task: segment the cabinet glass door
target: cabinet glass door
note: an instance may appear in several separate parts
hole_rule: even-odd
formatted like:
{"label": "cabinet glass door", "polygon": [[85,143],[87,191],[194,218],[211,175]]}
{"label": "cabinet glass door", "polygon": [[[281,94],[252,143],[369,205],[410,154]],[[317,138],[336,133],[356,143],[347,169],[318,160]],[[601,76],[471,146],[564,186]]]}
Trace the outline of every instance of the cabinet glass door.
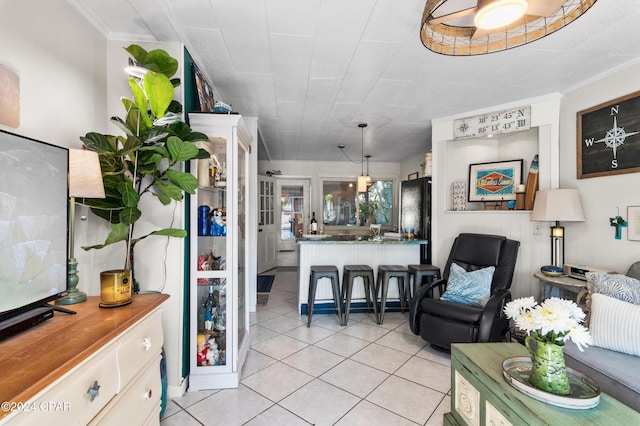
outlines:
{"label": "cabinet glass door", "polygon": [[237,236],[238,272],[237,301],[238,305],[237,316],[238,346],[242,346],[248,327],[248,316],[246,304],[247,283],[246,276],[247,254],[246,254],[247,200],[247,188],[248,152],[245,148],[242,143],[239,143],[237,153],[237,214],[238,221],[237,226]]}
{"label": "cabinet glass door", "polygon": [[[228,202],[227,177],[227,152],[226,141],[221,141],[206,143],[206,148],[211,154],[209,161],[199,161],[197,167],[206,167],[210,178],[207,186],[199,186],[196,194],[198,208],[197,271],[197,367],[206,366],[227,365],[227,299],[229,280],[227,258],[231,248],[227,237],[226,215]],[[205,173],[199,169],[198,173],[201,177]]]}

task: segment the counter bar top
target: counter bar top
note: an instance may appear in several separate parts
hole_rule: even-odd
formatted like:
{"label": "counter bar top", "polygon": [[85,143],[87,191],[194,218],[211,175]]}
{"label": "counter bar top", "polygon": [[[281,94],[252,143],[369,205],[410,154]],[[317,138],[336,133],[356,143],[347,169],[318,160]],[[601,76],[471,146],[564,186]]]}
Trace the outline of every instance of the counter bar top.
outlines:
{"label": "counter bar top", "polygon": [[427,240],[414,239],[414,240],[383,239],[379,240],[374,240],[366,238],[359,239],[355,236],[349,236],[347,239],[343,236],[337,237],[329,236],[322,238],[299,238],[295,241],[299,244],[419,244],[428,244]]}

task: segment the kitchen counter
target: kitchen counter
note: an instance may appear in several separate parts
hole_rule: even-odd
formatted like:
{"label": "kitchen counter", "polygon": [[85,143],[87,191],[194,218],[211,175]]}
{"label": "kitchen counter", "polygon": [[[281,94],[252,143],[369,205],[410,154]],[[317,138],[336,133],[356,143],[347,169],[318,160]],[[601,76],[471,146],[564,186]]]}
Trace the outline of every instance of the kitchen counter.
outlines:
{"label": "kitchen counter", "polygon": [[305,237],[295,239],[298,244],[320,243],[321,244],[415,244],[413,245],[427,244],[427,240],[419,240],[417,239],[411,240],[384,238],[378,240],[374,240],[366,236],[346,235],[338,235],[334,236],[330,235],[323,236]]}
{"label": "kitchen counter", "polygon": [[[310,269],[311,265],[335,265],[339,270],[341,282],[344,265],[368,265],[374,269],[374,274],[377,278],[377,270],[379,265],[404,265],[420,263],[420,245],[428,244],[428,240],[409,240],[383,239],[379,241],[370,240],[364,235],[359,241],[355,235],[341,235],[335,236],[301,238],[297,240],[299,247],[299,287],[298,296],[300,313],[306,315]],[[325,312],[333,312],[333,299],[331,289],[325,279],[317,288],[314,306],[314,314]],[[364,305],[364,292],[361,278],[357,278],[353,289],[351,313]],[[396,284],[392,283],[389,287],[388,300],[387,306],[392,308],[398,304],[399,296]]]}

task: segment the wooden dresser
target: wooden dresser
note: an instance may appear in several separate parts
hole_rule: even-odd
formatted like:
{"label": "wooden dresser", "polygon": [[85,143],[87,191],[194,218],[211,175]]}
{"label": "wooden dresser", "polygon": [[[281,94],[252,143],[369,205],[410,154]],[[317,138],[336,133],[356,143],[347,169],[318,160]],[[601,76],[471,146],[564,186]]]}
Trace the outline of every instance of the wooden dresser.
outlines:
{"label": "wooden dresser", "polygon": [[640,414],[606,394],[601,394],[599,406],[589,409],[569,409],[557,407],[537,400],[528,396],[511,386],[502,375],[502,362],[508,358],[518,356],[529,356],[525,347],[517,343],[474,343],[452,345],[452,385],[451,412],[444,415],[444,425],[499,425],[503,426],[514,425],[622,425],[640,424]]}
{"label": "wooden dresser", "polygon": [[0,343],[0,424],[19,425],[159,424],[161,389],[160,364],[163,336],[160,305],[170,296],[162,294],[135,295],[132,304],[123,307],[104,309],[98,307],[99,297],[89,297],[87,302],[64,307],[78,312],[75,316],[56,312],[54,317],[35,327]]}

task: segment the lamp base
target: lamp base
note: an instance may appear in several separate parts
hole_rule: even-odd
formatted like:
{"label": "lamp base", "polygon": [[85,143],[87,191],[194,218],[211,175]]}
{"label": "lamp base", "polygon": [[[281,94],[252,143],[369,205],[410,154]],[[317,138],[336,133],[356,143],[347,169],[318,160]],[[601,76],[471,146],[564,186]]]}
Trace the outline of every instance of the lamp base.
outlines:
{"label": "lamp base", "polygon": [[87,300],[87,295],[83,292],[76,290],[77,291],[70,292],[65,296],[56,300],[55,303],[57,305],[69,305],[84,302]]}
{"label": "lamp base", "polygon": [[68,291],[66,296],[58,299],[55,302],[56,305],[69,305],[84,302],[87,300],[87,295],[77,289],[77,285],[79,280],[77,273],[77,260],[73,257],[68,258],[67,281],[67,287]]}

